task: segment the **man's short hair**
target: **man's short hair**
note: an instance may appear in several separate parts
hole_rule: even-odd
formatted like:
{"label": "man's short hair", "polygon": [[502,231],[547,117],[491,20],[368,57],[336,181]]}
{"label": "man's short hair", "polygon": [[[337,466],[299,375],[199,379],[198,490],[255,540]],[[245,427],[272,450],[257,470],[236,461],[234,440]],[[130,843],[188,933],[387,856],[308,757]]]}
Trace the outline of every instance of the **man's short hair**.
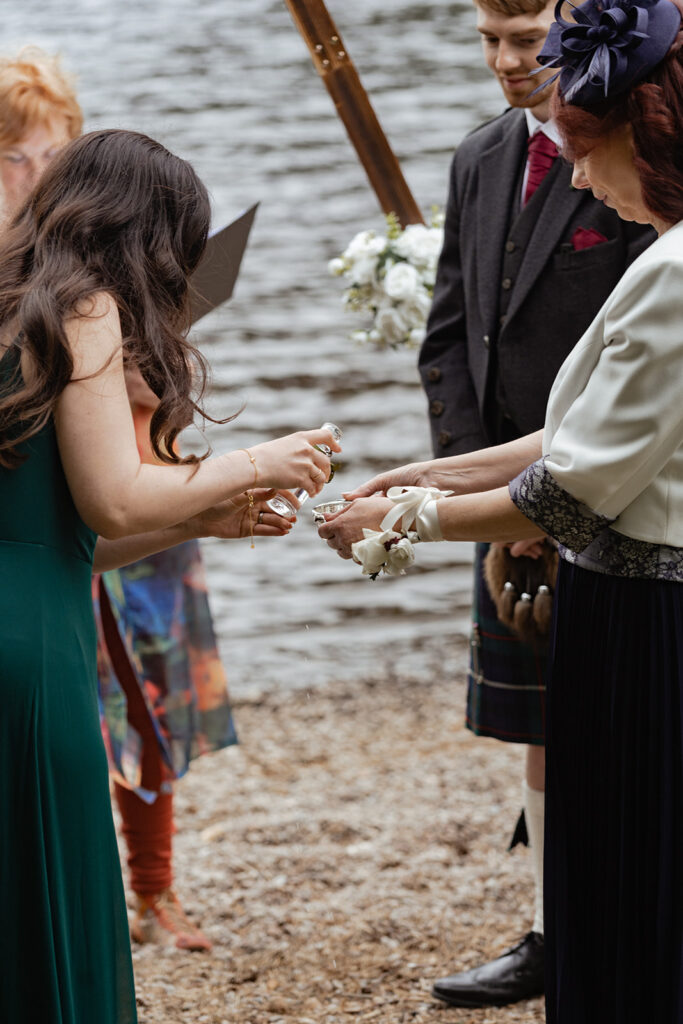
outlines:
{"label": "man's short hair", "polygon": [[474,0],[475,5],[499,14],[509,17],[524,16],[522,15],[534,16],[540,14],[547,6],[548,0]]}
{"label": "man's short hair", "polygon": [[73,78],[63,70],[58,56],[49,55],[37,47],[24,47],[15,57],[0,57],[0,145],[7,146],[15,145],[30,131],[36,127],[46,125],[56,117],[65,117],[69,138],[74,139],[82,133],[83,115],[77,99]]}

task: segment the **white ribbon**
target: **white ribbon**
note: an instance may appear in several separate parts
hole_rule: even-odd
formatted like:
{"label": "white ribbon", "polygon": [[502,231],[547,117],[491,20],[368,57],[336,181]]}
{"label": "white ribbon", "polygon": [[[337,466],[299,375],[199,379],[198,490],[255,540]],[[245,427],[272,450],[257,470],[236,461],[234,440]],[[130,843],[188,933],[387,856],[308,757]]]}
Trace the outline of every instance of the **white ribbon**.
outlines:
{"label": "white ribbon", "polygon": [[425,541],[443,540],[436,508],[437,499],[453,495],[453,491],[443,491],[433,487],[391,487],[386,494],[394,503],[394,507],[386,514],[381,524],[381,531],[391,530],[401,517],[403,530],[407,532],[414,523],[420,540]]}

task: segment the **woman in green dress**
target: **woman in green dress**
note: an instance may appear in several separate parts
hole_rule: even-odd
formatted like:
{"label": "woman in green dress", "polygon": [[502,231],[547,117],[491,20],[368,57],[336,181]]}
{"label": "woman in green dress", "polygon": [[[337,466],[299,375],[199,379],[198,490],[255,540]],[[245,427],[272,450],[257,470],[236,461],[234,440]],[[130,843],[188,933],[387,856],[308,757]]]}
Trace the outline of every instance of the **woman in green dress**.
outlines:
{"label": "woman in green dress", "polygon": [[[173,441],[198,408],[191,394],[204,375],[200,358],[187,341],[187,281],[203,252],[209,221],[207,193],[190,166],[145,136],[126,131],[102,131],[81,137],[57,156],[4,235],[0,249],[0,789],[0,904],[4,910],[0,941],[0,1021],[17,1024],[132,1024],[136,1017],[125,906],[109,800],[106,759],[100,731],[96,691],[96,642],[90,591],[91,572],[120,565],[193,536],[229,535],[246,491],[254,520],[264,493],[250,488],[304,488],[316,494],[327,478],[330,463],[314,444],[339,448],[326,430],[313,430],[204,460],[176,455]],[[152,442],[162,465],[140,463],[124,379],[124,366],[137,366],[161,401],[152,423]]]}

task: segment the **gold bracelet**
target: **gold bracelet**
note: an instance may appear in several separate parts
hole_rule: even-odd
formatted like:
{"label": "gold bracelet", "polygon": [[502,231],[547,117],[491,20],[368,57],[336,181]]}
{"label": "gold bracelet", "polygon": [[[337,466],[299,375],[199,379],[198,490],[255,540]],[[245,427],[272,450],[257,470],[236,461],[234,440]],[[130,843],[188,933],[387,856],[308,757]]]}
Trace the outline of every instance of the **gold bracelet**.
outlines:
{"label": "gold bracelet", "polygon": [[258,483],[258,468],[257,463],[255,458],[249,450],[245,448],[238,449],[244,452],[248,457],[254,468],[254,479],[252,487],[256,487]]}
{"label": "gold bracelet", "polygon": [[254,539],[253,527],[252,512],[254,508],[254,499],[253,494],[249,491],[247,491],[248,505],[248,510],[249,530],[252,550],[255,546]]}

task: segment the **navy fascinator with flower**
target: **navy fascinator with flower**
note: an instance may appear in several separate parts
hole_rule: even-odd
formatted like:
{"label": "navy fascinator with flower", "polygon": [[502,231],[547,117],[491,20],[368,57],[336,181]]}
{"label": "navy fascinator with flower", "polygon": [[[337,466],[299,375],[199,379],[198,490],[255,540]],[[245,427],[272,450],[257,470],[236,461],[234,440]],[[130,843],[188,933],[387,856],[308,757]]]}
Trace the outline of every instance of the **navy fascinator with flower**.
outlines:
{"label": "navy fascinator with flower", "polygon": [[556,22],[551,26],[545,43],[537,58],[541,65],[560,68],[550,81],[560,78],[559,89],[566,102],[583,107],[590,107],[606,98],[622,93],[643,79],[667,54],[681,27],[681,13],[671,0],[588,0],[576,8],[573,4],[573,21],[565,20],[561,14],[564,0],[558,0],[555,10]]}

